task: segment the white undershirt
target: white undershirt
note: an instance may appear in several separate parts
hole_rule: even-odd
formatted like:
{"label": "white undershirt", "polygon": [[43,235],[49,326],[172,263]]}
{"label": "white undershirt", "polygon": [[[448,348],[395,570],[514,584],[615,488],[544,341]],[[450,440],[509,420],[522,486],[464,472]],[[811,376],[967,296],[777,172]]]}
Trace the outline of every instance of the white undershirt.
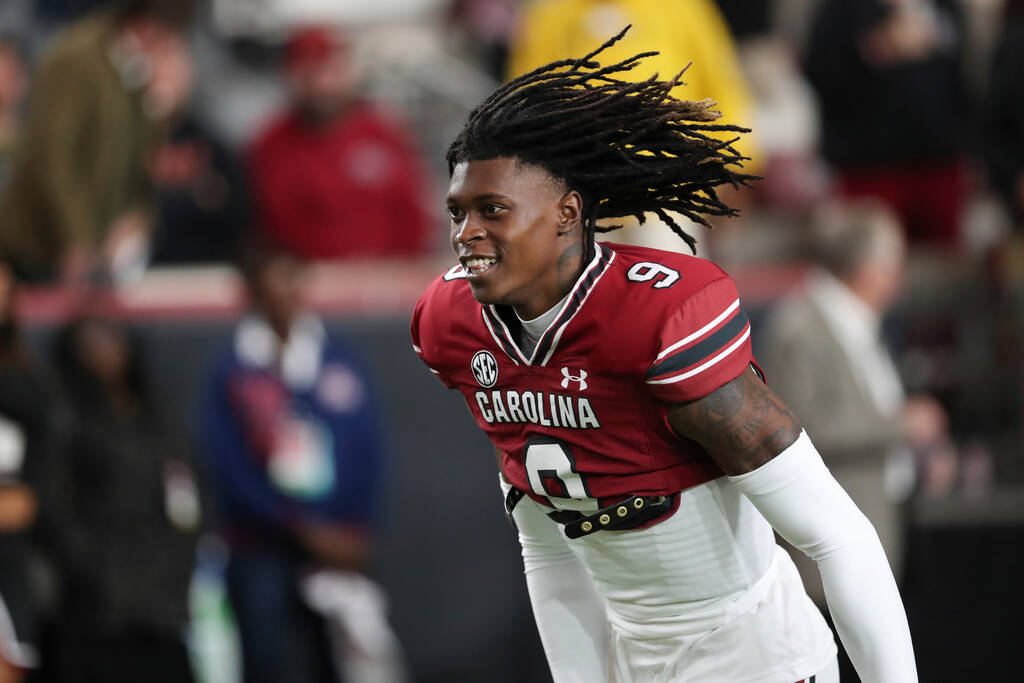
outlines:
{"label": "white undershirt", "polygon": [[541,336],[553,321],[570,295],[567,295],[547,311],[532,320],[523,320],[516,312],[516,317],[520,320],[522,331],[520,337],[520,343],[523,351],[526,356],[531,356],[538,343]]}

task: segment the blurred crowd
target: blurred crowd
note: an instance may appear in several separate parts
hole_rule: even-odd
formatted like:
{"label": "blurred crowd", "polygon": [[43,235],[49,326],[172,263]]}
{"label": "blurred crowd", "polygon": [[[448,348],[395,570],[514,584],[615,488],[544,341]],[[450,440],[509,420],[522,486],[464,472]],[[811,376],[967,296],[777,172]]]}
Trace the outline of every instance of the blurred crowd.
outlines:
{"label": "blurred crowd", "polygon": [[[304,263],[370,261],[445,262],[443,147],[469,109],[502,80],[556,59],[585,54],[629,23],[634,27],[611,56],[660,49],[647,68],[667,79],[686,66],[676,96],[717,101],[725,120],[752,128],[738,147],[762,181],[729,197],[743,216],[717,221],[713,233],[694,225],[701,251],[736,276],[755,325],[755,348],[774,387],[804,420],[831,469],[872,519],[898,572],[910,501],[979,493],[1024,483],[1020,461],[1024,316],[1024,3],[1018,0],[380,0],[379,15],[329,2],[265,2],[258,11],[232,0],[8,0],[0,6],[0,681],[191,681],[193,675],[183,636],[198,544],[214,537],[227,556],[226,585],[239,631],[244,681],[401,681],[406,676],[400,648],[387,626],[384,595],[367,575],[387,452],[378,386],[359,361],[302,302]],[[174,414],[146,371],[145,350],[129,328],[89,307],[97,291],[134,286],[158,268],[196,271],[207,263],[236,265],[249,307],[210,366],[195,416]],[[25,341],[33,313],[16,304],[24,290],[74,290],[83,304],[42,345]],[[665,248],[684,246],[653,220],[608,236]]]}

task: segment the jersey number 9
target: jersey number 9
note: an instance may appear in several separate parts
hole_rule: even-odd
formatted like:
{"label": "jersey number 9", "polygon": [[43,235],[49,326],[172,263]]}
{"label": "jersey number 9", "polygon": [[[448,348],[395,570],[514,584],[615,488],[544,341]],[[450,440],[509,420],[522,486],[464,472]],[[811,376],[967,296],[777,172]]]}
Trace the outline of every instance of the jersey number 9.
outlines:
{"label": "jersey number 9", "polygon": [[546,438],[534,438],[529,441],[524,450],[524,464],[532,491],[538,495],[547,497],[553,506],[559,509],[587,512],[599,509],[598,500],[591,496],[584,477],[576,471],[575,459],[567,445],[557,440]]}

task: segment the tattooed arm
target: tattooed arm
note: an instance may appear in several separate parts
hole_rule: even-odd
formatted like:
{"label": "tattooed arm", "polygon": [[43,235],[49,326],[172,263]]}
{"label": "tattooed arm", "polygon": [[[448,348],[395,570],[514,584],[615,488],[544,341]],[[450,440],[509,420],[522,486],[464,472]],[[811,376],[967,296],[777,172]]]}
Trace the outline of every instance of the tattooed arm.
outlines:
{"label": "tattooed arm", "polygon": [[677,434],[700,444],[727,475],[740,475],[751,471],[769,461],[796,441],[802,429],[796,417],[753,371],[743,373],[708,396],[689,403],[673,405],[667,418]]}
{"label": "tattooed arm", "polygon": [[669,423],[678,434],[699,443],[781,536],[817,562],[829,607],[841,638],[861,679],[867,683],[911,683],[917,680],[912,644],[901,599],[880,543],[871,524],[832,477],[794,415],[753,372],[747,372],[702,399],[670,408]]}

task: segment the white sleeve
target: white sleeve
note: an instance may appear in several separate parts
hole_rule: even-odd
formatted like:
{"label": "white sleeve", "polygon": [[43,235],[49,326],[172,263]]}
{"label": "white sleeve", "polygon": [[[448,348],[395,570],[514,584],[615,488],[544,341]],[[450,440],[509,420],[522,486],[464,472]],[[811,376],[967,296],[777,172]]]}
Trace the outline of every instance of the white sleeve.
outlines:
{"label": "white sleeve", "polygon": [[806,433],[802,432],[795,442],[772,460],[751,472],[729,478],[784,538],[817,562],[827,601],[839,635],[863,683],[912,683],[917,681],[916,667],[908,625],[900,596],[884,552],[872,525],[831,475]]}
{"label": "white sleeve", "polygon": [[[547,516],[538,504],[525,496],[514,509],[513,516],[518,527],[527,585],[534,615],[554,683],[589,683],[608,680],[608,627],[603,603],[588,573],[568,546],[557,524]],[[502,492],[506,494],[511,486],[501,477]]]}

